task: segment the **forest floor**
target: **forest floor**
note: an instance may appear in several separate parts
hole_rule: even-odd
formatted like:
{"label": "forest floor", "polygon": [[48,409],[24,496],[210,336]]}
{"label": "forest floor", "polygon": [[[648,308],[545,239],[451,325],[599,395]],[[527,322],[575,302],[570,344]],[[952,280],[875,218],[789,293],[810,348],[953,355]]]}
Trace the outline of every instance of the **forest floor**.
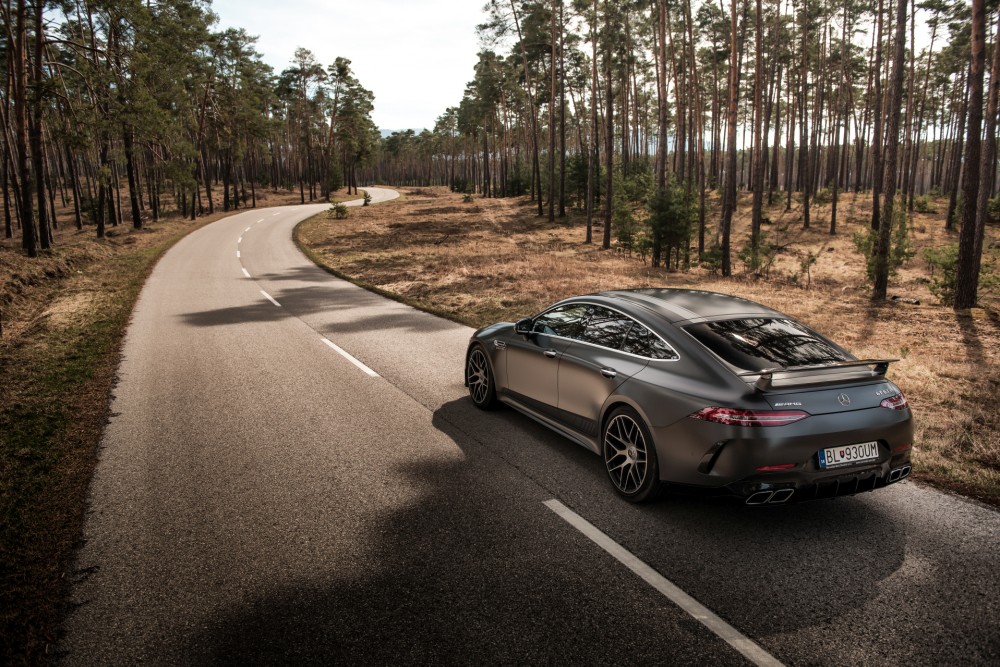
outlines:
{"label": "forest floor", "polygon": [[[909,240],[915,253],[890,281],[890,296],[902,298],[876,306],[871,303],[863,258],[854,247],[853,234],[869,225],[870,195],[843,195],[838,215],[839,234],[829,235],[829,206],[813,206],[811,228],[804,231],[797,201],[787,213],[783,202],[769,208],[765,232],[770,241],[782,247],[766,277],[752,278],[734,256],[749,236],[750,195],[742,196],[733,229],[734,275],[727,280],[699,265],[683,271],[655,269],[637,255],[600,250],[601,227],[595,224],[593,244],[585,244],[585,217],[578,211],[568,211],[567,217],[550,224],[526,198],[465,200],[444,188],[403,188],[404,198],[379,206],[353,209],[345,221],[323,214],[300,225],[296,239],[312,258],[344,278],[473,327],[530,316],[556,300],[581,293],[648,286],[685,287],[729,293],[757,301],[795,317],[841,343],[860,358],[898,358],[889,375],[906,392],[916,417],[915,478],[1000,507],[1000,294],[981,293],[981,307],[959,313],[941,304],[930,288],[932,274],[921,250],[956,242],[959,234],[943,229],[947,200],[931,201],[936,213],[916,213],[909,225]],[[985,246],[995,255],[1000,247],[1000,228],[990,225]],[[718,202],[711,202],[707,219],[713,227],[718,215]],[[802,262],[811,256],[817,258],[805,273]]]}
{"label": "forest floor", "polygon": [[[120,355],[120,346],[137,296],[157,259],[179,239],[201,226],[245,209],[187,220],[168,216],[137,231],[128,224],[107,229],[107,238],[98,240],[93,225],[77,231],[71,223],[71,211],[61,210],[53,249],[31,260],[20,249],[20,237],[0,240],[0,665],[52,662],[60,622],[67,604],[74,551],[82,534],[87,491],[97,460],[97,449],[107,417]],[[299,203],[299,193],[279,192],[257,197],[260,207]]]}

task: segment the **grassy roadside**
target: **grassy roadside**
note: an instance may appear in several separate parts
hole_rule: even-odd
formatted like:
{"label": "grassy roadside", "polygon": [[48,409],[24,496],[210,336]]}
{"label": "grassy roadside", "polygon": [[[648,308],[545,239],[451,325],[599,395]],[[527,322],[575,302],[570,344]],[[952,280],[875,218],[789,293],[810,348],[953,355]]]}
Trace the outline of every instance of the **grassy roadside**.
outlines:
{"label": "grassy roadside", "polygon": [[[136,231],[127,226],[110,229],[106,240],[96,240],[92,226],[78,232],[63,219],[52,250],[33,260],[21,253],[18,239],[0,240],[0,664],[37,664],[52,660],[60,624],[67,606],[74,551],[79,542],[86,513],[87,490],[97,462],[98,445],[107,419],[124,335],[141,288],[158,259],[179,240],[196,229],[241,210],[192,220],[166,219]],[[258,202],[263,206],[299,203],[297,194],[272,193]]]}
{"label": "grassy roadside", "polygon": [[[824,227],[823,208],[815,207],[813,230],[802,230],[798,210],[785,211],[782,203],[769,209],[768,237],[787,248],[776,257],[770,278],[755,280],[745,276],[726,280],[701,267],[679,272],[653,268],[639,259],[583,243],[584,218],[575,212],[555,225],[537,217],[528,201],[478,198],[471,203],[442,188],[403,189],[408,198],[372,207],[353,209],[345,221],[322,214],[299,225],[295,240],[314,262],[358,285],[472,327],[529,315],[558,299],[575,294],[630,287],[671,286],[725,292],[758,301],[803,320],[862,357],[898,358],[889,375],[906,391],[916,414],[915,460],[917,479],[1000,507],[1000,408],[993,397],[1000,395],[1000,319],[996,295],[983,295],[984,308],[958,314],[939,303],[930,290],[930,270],[919,251],[953,242],[955,234],[944,231],[943,214],[917,214],[911,223],[910,240],[916,253],[891,281],[890,294],[903,299],[875,307],[869,302],[863,260],[853,247],[852,233],[867,224],[866,197],[844,197],[840,233],[832,237]],[[734,246],[747,234],[749,204],[735,220]],[[988,231],[987,245],[996,246],[1000,232],[994,225]],[[805,274],[803,260],[814,259]]]}
{"label": "grassy roadside", "polygon": [[[118,230],[105,242],[74,237],[66,251],[59,247],[35,266],[21,264],[30,271],[41,271],[46,280],[22,282],[14,312],[20,316],[0,343],[0,374],[4,379],[0,392],[0,585],[0,663],[36,663],[51,655],[65,604],[74,549],[80,537],[85,513],[86,493],[97,459],[97,447],[106,419],[124,334],[138,294],[158,258],[184,235],[223,216],[214,216],[193,222],[183,221],[160,223],[142,231]],[[42,312],[29,312],[39,304],[45,304]]]}

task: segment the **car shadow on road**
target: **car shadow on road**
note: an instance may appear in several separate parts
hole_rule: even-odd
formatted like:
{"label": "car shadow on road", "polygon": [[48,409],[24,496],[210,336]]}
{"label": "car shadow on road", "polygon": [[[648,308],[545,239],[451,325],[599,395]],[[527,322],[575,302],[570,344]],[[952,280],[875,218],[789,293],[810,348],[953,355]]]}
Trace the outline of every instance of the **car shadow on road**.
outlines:
{"label": "car shadow on road", "polygon": [[[529,474],[557,498],[737,627],[763,635],[815,625],[858,608],[858,599],[845,591],[873,591],[903,565],[907,535],[878,500],[894,492],[892,488],[858,496],[767,507],[749,507],[731,497],[694,494],[674,489],[652,504],[636,505],[621,500],[611,489],[601,458],[514,411],[505,409],[485,416],[466,398],[445,404],[434,413],[434,424],[466,451],[486,449],[510,465]],[[761,602],[760,616],[744,616],[745,601],[761,599],[763,590],[769,603]],[[506,436],[509,429],[524,435],[521,439]]]}
{"label": "car shadow on road", "polygon": [[[633,506],[617,498],[606,481],[600,458],[510,410],[482,413],[465,398],[445,403],[433,412],[432,425],[462,450],[460,459],[409,462],[400,469],[407,489],[419,489],[419,500],[386,511],[355,545],[360,553],[342,560],[332,557],[322,578],[274,582],[267,593],[200,620],[176,649],[187,664],[295,663],[300,664],[529,664],[557,662],[567,664],[743,664],[702,627],[543,506],[544,499],[558,498],[733,625],[751,636],[766,638],[852,614],[901,566],[906,536],[875,503],[850,499],[758,510],[733,502],[672,496],[651,505]],[[866,641],[884,642],[890,656],[907,656],[910,648],[898,646],[892,627],[876,627]]]}

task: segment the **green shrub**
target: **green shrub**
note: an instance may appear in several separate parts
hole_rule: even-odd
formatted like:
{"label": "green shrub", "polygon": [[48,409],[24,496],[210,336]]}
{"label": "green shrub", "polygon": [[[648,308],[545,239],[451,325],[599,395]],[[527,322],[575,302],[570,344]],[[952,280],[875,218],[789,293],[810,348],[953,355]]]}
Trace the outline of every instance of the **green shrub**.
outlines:
{"label": "green shrub", "polygon": [[336,219],[346,219],[348,216],[348,208],[345,204],[341,203],[337,203],[329,209],[334,215]]}
{"label": "green shrub", "polygon": [[927,263],[930,270],[931,282],[930,289],[933,294],[940,299],[943,304],[948,305],[953,304],[958,253],[958,244],[954,243],[945,246],[924,248],[923,257]]}
{"label": "green shrub", "polygon": [[[957,242],[945,246],[924,248],[923,257],[929,267],[931,280],[930,289],[933,294],[939,298],[944,305],[952,305],[954,301],[957,263],[959,248]],[[979,283],[978,287],[980,292],[996,293],[1000,288],[1000,274],[997,269],[1000,265],[1000,249],[988,249],[983,255],[980,268]]]}
{"label": "green shrub", "polygon": [[989,198],[987,211],[990,219],[994,221],[1000,220],[1000,194],[995,197],[990,199]]}
{"label": "green shrub", "polygon": [[813,194],[813,203],[820,205],[830,204],[833,198],[831,190],[827,188],[822,188]]}
{"label": "green shrub", "polygon": [[737,257],[743,265],[746,273],[758,276],[768,277],[774,261],[782,249],[779,245],[772,243],[767,235],[762,233],[755,253],[750,237],[737,253]]}
{"label": "green shrub", "polygon": [[[913,257],[915,253],[910,242],[906,211],[901,197],[897,197],[893,212],[893,223],[889,254],[889,275],[895,275],[900,267]],[[866,274],[869,281],[874,279],[875,264],[873,250],[879,231],[866,227],[854,234],[853,239],[856,250],[866,258]]]}
{"label": "green shrub", "polygon": [[716,244],[714,244],[702,254],[700,262],[701,267],[708,270],[713,275],[718,275],[722,267],[722,247]]}
{"label": "green shrub", "polygon": [[470,193],[467,193],[463,194],[463,202],[466,203],[472,203],[474,200],[474,196]]}
{"label": "green shrub", "polygon": [[918,212],[928,214],[932,214],[937,212],[931,203],[931,199],[927,194],[919,197],[914,200],[914,209]]}
{"label": "green shrub", "polygon": [[367,190],[362,190],[363,202],[362,206],[367,206],[371,205],[372,197]]}

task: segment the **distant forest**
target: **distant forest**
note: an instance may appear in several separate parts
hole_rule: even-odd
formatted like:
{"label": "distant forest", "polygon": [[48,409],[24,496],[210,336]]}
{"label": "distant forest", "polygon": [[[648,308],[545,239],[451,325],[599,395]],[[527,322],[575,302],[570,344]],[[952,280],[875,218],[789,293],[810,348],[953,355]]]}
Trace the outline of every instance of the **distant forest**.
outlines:
{"label": "distant forest", "polygon": [[6,236],[20,235],[28,255],[51,247],[58,203],[78,228],[93,224],[98,235],[126,220],[136,227],[167,212],[190,216],[254,205],[258,188],[297,189],[302,201],[324,200],[346,184],[442,185],[487,197],[530,196],[540,214],[554,220],[572,206],[586,211],[586,241],[647,244],[654,267],[715,256],[724,275],[732,274],[732,221],[740,190],[751,193],[750,266],[761,251],[765,205],[796,206],[803,224],[838,231],[838,203],[845,192],[870,199],[871,221],[866,242],[873,300],[884,300],[893,260],[894,235],[929,196],[948,198],[946,226],[956,229],[954,307],[976,305],[987,223],[997,214],[997,119],[1000,91],[1000,13],[995,3],[934,0],[491,0],[484,7],[479,60],[461,102],[443,112],[433,129],[380,135],[371,120],[374,98],[354,76],[347,58],[324,66],[306,49],[297,50],[291,67],[275,75],[254,50],[254,38],[239,30],[214,31],[209,4],[194,0],[3,2],[3,195]]}

